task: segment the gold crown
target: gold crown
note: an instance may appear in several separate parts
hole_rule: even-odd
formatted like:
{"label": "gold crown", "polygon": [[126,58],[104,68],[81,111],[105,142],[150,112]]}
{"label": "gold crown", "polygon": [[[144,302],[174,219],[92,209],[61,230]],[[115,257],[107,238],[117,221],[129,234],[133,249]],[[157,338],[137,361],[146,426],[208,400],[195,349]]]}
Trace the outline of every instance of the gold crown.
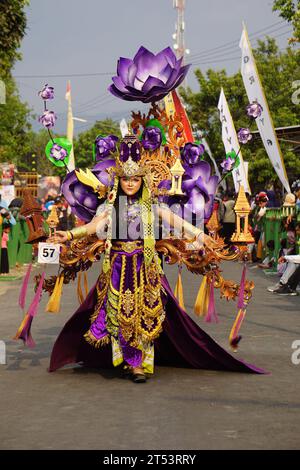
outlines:
{"label": "gold crown", "polygon": [[[119,177],[125,176],[129,177],[136,176],[142,176],[146,175],[147,171],[146,167],[143,165],[142,158],[141,146],[138,138],[134,135],[129,134],[124,137],[121,142],[120,151],[120,155],[116,159],[116,166],[114,172]],[[123,160],[126,158],[125,162]],[[134,156],[134,159],[131,157]]]}

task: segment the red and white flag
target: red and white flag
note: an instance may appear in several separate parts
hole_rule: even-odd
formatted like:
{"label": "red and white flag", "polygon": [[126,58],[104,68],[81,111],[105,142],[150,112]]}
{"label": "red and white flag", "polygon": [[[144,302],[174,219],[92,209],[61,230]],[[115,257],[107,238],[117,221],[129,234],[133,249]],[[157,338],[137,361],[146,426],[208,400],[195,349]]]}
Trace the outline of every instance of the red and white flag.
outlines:
{"label": "red and white flag", "polygon": [[65,97],[66,100],[70,100],[71,98],[71,85],[69,80],[67,83],[67,88],[66,92]]}

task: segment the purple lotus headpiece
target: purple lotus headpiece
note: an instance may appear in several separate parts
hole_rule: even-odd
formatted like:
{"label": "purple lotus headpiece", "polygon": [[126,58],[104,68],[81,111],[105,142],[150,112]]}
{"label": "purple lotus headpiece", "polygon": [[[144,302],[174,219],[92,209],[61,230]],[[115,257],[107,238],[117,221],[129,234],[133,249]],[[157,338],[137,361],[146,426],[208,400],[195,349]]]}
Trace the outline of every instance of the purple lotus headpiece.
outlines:
{"label": "purple lotus headpiece", "polygon": [[121,58],[118,60],[117,75],[112,78],[113,84],[110,85],[109,90],[112,94],[126,101],[140,101],[147,103],[158,101],[165,97],[169,92],[179,86],[184,79],[189,69],[190,65],[182,66],[182,58],[178,60],[170,47],[163,50],[156,55],[151,52],[144,47],[140,47],[137,53],[132,60],[127,58]]}

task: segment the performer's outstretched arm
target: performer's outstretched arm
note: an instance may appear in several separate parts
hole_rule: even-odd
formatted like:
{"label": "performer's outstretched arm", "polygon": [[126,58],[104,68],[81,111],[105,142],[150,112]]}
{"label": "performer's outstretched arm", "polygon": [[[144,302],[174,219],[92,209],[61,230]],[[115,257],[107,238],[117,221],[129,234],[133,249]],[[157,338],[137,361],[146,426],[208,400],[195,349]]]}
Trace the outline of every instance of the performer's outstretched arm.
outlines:
{"label": "performer's outstretched arm", "polygon": [[50,241],[59,243],[63,243],[69,240],[80,238],[97,233],[104,233],[104,228],[108,221],[107,216],[108,212],[107,210],[96,216],[89,223],[79,227],[77,227],[69,231],[56,231],[55,235],[48,240]]}
{"label": "performer's outstretched arm", "polygon": [[173,213],[167,206],[158,206],[158,214],[162,219],[163,221],[182,233],[183,238],[196,240],[193,243],[196,249],[204,245],[213,250],[219,246],[214,239],[204,233],[204,231],[188,222],[178,215]]}

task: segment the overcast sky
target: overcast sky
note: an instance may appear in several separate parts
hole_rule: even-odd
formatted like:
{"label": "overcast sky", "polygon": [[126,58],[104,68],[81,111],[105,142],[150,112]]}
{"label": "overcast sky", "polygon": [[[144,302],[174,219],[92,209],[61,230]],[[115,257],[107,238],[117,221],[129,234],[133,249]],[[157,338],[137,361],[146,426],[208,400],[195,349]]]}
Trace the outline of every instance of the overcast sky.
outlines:
{"label": "overcast sky", "polygon": [[[50,107],[57,112],[59,117],[55,130],[62,133],[66,125],[66,102],[64,98],[67,79],[71,79],[74,115],[88,120],[88,124],[76,123],[76,132],[81,131],[91,126],[93,121],[107,116],[118,120],[129,115],[130,109],[139,109],[139,104],[124,102],[112,96],[107,90],[111,75],[115,73],[117,60],[120,56],[132,58],[141,45],[156,53],[167,46],[172,46],[174,42],[172,38],[175,28],[176,15],[172,0],[31,0],[27,13],[28,23],[27,34],[23,41],[21,49],[24,59],[15,66],[14,72],[21,94],[22,99],[27,101],[36,113],[42,112],[42,103],[36,94],[46,82],[55,87],[56,98]],[[193,76],[193,69],[198,68],[205,70],[210,67],[217,69],[226,68],[229,73],[237,72],[240,62],[238,45],[244,19],[254,47],[258,36],[261,40],[267,32],[277,39],[280,48],[285,48],[291,28],[272,11],[273,0],[186,0],[185,24],[186,36],[186,46],[192,52],[188,61],[193,64],[188,77],[188,84],[197,91],[197,83]],[[231,43],[225,49],[217,50],[227,43]],[[65,75],[62,77],[51,77],[51,75]],[[71,76],[77,74],[86,74],[86,76]],[[39,78],[29,78],[29,76],[42,76]]]}

